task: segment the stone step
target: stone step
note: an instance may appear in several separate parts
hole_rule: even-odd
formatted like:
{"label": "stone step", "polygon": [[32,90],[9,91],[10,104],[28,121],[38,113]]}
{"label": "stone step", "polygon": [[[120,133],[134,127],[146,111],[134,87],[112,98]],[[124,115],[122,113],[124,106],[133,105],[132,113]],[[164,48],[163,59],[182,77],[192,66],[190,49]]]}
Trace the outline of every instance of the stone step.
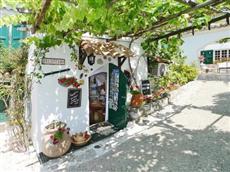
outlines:
{"label": "stone step", "polygon": [[165,98],[162,98],[158,100],[154,101],[144,105],[139,108],[135,108],[131,107],[129,109],[129,115],[132,120],[138,120],[141,116],[145,116],[149,115],[154,112],[161,110],[161,109],[169,104],[169,98],[167,97],[163,97]]}

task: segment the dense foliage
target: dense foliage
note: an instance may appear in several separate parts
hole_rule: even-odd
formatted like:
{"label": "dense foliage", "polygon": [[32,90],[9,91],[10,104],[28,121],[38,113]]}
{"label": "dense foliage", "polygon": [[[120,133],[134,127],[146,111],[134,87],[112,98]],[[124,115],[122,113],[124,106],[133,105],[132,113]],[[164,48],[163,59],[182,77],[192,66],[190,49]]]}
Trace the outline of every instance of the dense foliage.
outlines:
{"label": "dense foliage", "polygon": [[162,39],[156,42],[149,42],[147,39],[142,45],[143,49],[145,50],[146,56],[150,57],[151,63],[149,64],[154,66],[157,62],[155,61],[157,57],[163,60],[165,60],[169,62],[180,63],[184,61],[184,58],[181,49],[182,43],[183,45],[183,40],[175,36],[168,39]]}
{"label": "dense foliage", "polygon": [[[210,7],[203,8],[199,8],[195,10],[188,10],[193,8],[181,0],[101,0],[52,0],[51,4],[45,14],[43,21],[37,28],[39,33],[45,33],[45,37],[41,39],[35,38],[31,38],[31,40],[35,41],[39,47],[48,47],[60,44],[64,42],[68,44],[75,44],[79,42],[83,33],[88,33],[95,36],[101,36],[106,35],[114,39],[124,36],[135,38],[142,37],[149,38],[164,34],[172,30],[182,28],[186,26],[192,25],[201,27],[205,24],[207,24],[211,17],[216,15],[216,12],[212,11]],[[0,3],[0,7],[8,6],[14,9],[21,9],[26,10],[22,13],[12,16],[5,16],[0,21],[0,25],[14,22],[16,23],[25,22],[29,25],[34,25],[36,22],[36,16],[39,14],[42,7],[42,0],[19,0],[15,1],[3,0]],[[229,7],[229,0],[215,0],[217,1],[208,0],[217,3],[214,10],[217,11],[225,7]],[[196,2],[200,4],[207,1],[203,0],[197,0]]]}
{"label": "dense foliage", "polygon": [[171,64],[169,65],[169,69],[166,75],[162,77],[158,78],[156,78],[152,77],[152,84],[155,88],[153,89],[157,90],[163,88],[171,87],[169,86],[172,85],[177,85],[177,86],[186,84],[187,83],[194,80],[197,77],[198,73],[196,66],[192,65],[187,65],[183,63],[179,63],[181,64]]}
{"label": "dense foliage", "polygon": [[6,108],[6,112],[9,120],[9,124],[18,129],[14,130],[15,137],[19,139],[21,148],[25,148],[25,143],[26,143],[25,139],[28,127],[26,124],[24,114],[25,116],[24,100],[27,93],[26,84],[26,77],[25,70],[27,62],[27,48],[25,47],[16,50],[14,49],[7,49],[0,46],[0,76],[1,74],[0,81],[1,79],[0,86],[0,99],[4,101]]}

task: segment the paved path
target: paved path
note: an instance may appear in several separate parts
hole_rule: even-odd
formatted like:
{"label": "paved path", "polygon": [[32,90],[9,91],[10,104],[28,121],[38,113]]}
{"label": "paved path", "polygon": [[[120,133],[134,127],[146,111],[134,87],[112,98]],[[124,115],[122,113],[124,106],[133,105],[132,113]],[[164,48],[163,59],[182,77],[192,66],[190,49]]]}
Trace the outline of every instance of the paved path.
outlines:
{"label": "paved path", "polygon": [[132,133],[132,127],[127,129],[129,134],[124,135],[113,142],[113,146],[108,147],[110,140],[100,143],[102,147],[105,145],[102,151],[98,150],[99,154],[91,153],[84,153],[85,156],[72,155],[64,160],[50,162],[44,166],[43,171],[58,171],[57,169],[68,171],[116,171],[120,172],[133,171],[173,172],[230,172],[230,83],[228,77],[223,79],[215,79],[216,77],[208,76],[208,82],[203,75],[200,79],[180,89],[179,94],[177,91],[174,95],[172,104],[163,110],[142,119],[139,124],[135,124],[135,128],[142,127],[141,131]]}

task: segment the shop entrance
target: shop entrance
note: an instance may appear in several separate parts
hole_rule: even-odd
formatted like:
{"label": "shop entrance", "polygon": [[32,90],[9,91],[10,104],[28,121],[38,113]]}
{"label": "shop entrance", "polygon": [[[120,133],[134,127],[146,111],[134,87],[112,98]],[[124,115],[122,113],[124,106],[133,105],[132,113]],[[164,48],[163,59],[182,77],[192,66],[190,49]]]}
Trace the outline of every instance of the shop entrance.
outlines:
{"label": "shop entrance", "polygon": [[100,72],[102,73],[98,73],[89,77],[89,117],[90,125],[97,124],[95,123],[103,122],[105,121],[106,109],[106,101],[107,83],[107,73],[105,72]]}

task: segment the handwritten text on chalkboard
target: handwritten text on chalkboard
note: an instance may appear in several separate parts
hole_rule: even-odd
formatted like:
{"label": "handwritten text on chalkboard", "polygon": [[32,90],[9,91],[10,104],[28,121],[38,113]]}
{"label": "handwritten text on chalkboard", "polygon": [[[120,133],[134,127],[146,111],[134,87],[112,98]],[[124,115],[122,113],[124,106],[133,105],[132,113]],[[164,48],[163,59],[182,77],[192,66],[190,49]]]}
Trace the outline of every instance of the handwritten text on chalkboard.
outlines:
{"label": "handwritten text on chalkboard", "polygon": [[81,89],[74,89],[70,88],[72,89],[68,89],[68,93],[67,108],[69,108],[80,107],[81,105]]}

